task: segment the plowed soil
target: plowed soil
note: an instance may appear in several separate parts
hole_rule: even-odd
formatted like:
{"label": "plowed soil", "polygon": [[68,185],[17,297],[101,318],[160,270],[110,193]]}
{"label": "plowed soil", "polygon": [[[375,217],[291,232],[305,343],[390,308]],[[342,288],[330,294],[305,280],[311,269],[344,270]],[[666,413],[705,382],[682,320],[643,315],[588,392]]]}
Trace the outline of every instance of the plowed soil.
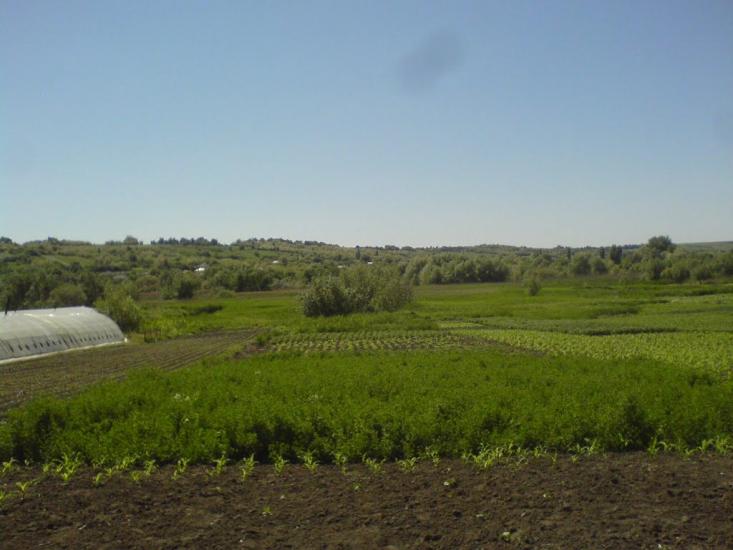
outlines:
{"label": "plowed soil", "polygon": [[[361,465],[349,467],[345,475],[334,466],[321,466],[312,474],[301,465],[290,465],[278,476],[272,466],[260,466],[243,482],[236,466],[230,466],[219,476],[208,476],[206,467],[194,467],[174,481],[170,465],[137,483],[122,473],[95,488],[90,470],[79,474],[65,485],[57,478],[47,476],[27,490],[23,498],[15,494],[0,507],[0,546],[6,550],[36,547],[71,548],[573,548],[733,548],[733,457],[709,454],[686,458],[679,456],[630,453],[572,460],[562,456],[554,465],[550,459],[531,459],[527,464],[502,464],[483,471],[459,461],[419,464],[414,472],[403,472],[394,464],[386,464],[380,474],[371,473]],[[17,481],[42,474],[37,470],[24,470],[0,478],[4,490],[13,492]]]}
{"label": "plowed soil", "polygon": [[189,365],[204,358],[222,353],[230,347],[241,343],[243,348],[250,344],[255,331],[230,331],[210,333],[147,344],[131,343],[63,353],[0,365],[0,415],[9,408],[16,407],[33,398],[42,395],[67,396],[73,394],[94,383],[106,380],[118,380],[124,378],[131,370],[145,367],[166,370],[172,370]]}

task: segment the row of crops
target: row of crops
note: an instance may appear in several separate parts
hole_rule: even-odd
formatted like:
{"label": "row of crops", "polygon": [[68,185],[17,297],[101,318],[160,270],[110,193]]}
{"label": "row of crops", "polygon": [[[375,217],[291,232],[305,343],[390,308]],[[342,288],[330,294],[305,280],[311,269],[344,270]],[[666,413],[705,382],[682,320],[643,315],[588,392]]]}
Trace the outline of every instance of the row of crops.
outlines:
{"label": "row of crops", "polygon": [[362,352],[386,350],[433,349],[451,349],[471,347],[482,344],[482,341],[467,336],[444,331],[367,331],[340,333],[294,334],[281,335],[275,338],[270,342],[269,349],[276,352],[292,352],[311,353],[349,351]]}
{"label": "row of crops", "polygon": [[471,328],[464,325],[459,328],[452,329],[453,334],[477,337],[523,349],[536,351],[556,356],[583,356],[598,359],[651,359],[679,365],[708,368],[723,372],[729,372],[733,367],[733,333],[676,332],[627,334],[616,334],[596,336],[572,334],[548,331],[518,330],[497,330],[478,328]]}
{"label": "row of crops", "polygon": [[67,400],[46,399],[9,413],[0,426],[0,458],[48,462],[72,455],[87,463],[116,462],[129,458],[138,461],[175,462],[183,457],[192,462],[209,462],[222,456],[234,461],[253,455],[261,463],[283,457],[292,462],[308,452],[322,463],[341,455],[352,461],[412,457],[430,447],[440,455],[457,457],[489,447],[512,444],[527,448],[540,447],[562,451],[588,445],[607,451],[645,449],[662,441],[680,448],[696,448],[712,440],[733,441],[733,382],[690,367],[673,368],[656,361],[614,361],[505,352],[495,347],[471,350],[439,350],[324,354],[320,356],[261,354],[240,362],[224,359],[168,373],[141,370],[122,382],[98,386]]}

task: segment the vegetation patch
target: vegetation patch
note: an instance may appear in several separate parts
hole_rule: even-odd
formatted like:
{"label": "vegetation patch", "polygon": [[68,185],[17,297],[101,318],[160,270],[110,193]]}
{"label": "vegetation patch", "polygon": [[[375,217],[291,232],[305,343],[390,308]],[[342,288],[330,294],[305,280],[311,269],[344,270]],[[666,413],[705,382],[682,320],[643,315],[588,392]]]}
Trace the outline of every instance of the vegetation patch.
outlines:
{"label": "vegetation patch", "polygon": [[705,442],[733,437],[733,381],[710,372],[647,360],[633,361],[509,354],[487,349],[474,351],[376,352],[367,355],[345,353],[321,356],[260,355],[243,362],[225,361],[168,373],[150,371],[134,373],[123,382],[96,387],[68,400],[42,399],[12,411],[0,429],[0,458],[49,462],[71,455],[89,463],[124,460],[167,462],[212,462],[216,459],[238,460],[252,456],[259,462],[294,461],[306,454],[319,463],[333,462],[338,455],[353,461],[409,458],[430,449],[438,456],[460,456],[511,443],[526,448],[540,447],[562,451],[591,446],[597,450],[647,449],[652,443],[664,442],[691,449]]}

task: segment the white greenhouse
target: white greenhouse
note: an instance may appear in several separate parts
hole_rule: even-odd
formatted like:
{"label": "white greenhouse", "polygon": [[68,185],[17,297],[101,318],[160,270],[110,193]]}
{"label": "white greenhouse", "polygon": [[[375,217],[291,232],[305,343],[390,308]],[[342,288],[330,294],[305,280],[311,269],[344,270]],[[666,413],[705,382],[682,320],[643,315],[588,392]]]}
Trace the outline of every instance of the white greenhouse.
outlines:
{"label": "white greenhouse", "polygon": [[66,307],[68,308],[24,310],[4,313],[0,310],[0,361],[12,360],[31,356],[63,351],[124,342],[125,336],[113,320],[91,308],[85,307]]}

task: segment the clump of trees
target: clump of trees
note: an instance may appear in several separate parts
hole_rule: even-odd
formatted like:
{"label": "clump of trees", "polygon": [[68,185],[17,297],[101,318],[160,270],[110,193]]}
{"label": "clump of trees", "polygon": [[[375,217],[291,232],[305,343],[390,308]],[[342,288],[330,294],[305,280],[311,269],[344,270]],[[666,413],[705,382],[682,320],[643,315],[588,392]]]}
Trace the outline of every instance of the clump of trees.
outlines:
{"label": "clump of trees", "polygon": [[508,279],[510,270],[503,261],[482,257],[473,257],[465,255],[445,254],[434,254],[414,257],[405,267],[405,276],[412,284],[442,284],[488,282],[502,282]]}
{"label": "clump of trees", "polygon": [[128,289],[124,284],[116,287],[110,287],[106,290],[104,299],[98,300],[95,306],[98,310],[104,313],[114,320],[123,332],[129,332],[137,330],[141,325],[143,321],[143,315],[141,307],[138,305]]}
{"label": "clump of trees", "polygon": [[412,285],[402,279],[399,269],[365,265],[359,265],[342,271],[339,276],[327,276],[314,279],[302,296],[303,312],[308,317],[342,315],[360,312],[395,311],[409,303],[413,298]]}

